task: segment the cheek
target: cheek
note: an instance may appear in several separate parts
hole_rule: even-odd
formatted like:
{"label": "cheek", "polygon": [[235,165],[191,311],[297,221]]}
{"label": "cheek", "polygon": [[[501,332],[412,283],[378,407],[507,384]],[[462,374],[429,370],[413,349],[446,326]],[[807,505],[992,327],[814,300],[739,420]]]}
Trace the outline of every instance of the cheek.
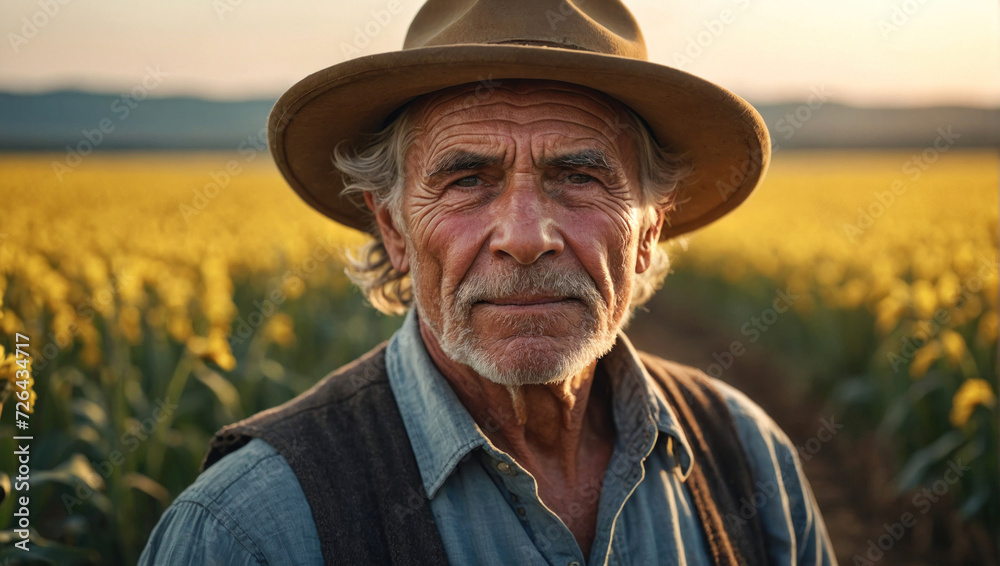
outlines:
{"label": "cheek", "polygon": [[431,206],[417,211],[411,218],[410,234],[415,258],[419,263],[418,274],[421,280],[422,293],[429,298],[439,299],[451,294],[462,280],[477,256],[483,239],[484,222],[478,217],[455,214],[444,206]]}
{"label": "cheek", "polygon": [[611,189],[583,191],[565,196],[560,200],[564,213],[562,224],[568,228],[590,231],[596,242],[616,242],[620,245],[631,242],[639,222],[639,213],[626,189],[616,187]]}
{"label": "cheek", "polygon": [[576,243],[574,247],[579,260],[597,284],[600,291],[610,305],[618,306],[627,305],[631,290],[631,278],[634,271],[637,249],[637,216],[631,207],[594,207],[575,214],[565,226],[567,238]]}

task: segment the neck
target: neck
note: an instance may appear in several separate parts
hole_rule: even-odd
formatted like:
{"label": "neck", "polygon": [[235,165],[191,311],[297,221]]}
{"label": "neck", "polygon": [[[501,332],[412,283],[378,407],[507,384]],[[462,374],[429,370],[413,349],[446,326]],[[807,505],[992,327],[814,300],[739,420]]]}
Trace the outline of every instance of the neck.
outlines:
{"label": "neck", "polygon": [[596,371],[597,360],[576,374],[556,383],[506,386],[490,381],[463,364],[456,363],[444,353],[432,331],[420,320],[420,333],[433,361],[484,433],[497,447],[511,455],[520,464],[531,472],[555,472],[574,482],[580,467],[589,463],[595,452],[604,452],[613,441],[614,430],[611,418],[610,395],[603,391],[608,385],[603,373]]}

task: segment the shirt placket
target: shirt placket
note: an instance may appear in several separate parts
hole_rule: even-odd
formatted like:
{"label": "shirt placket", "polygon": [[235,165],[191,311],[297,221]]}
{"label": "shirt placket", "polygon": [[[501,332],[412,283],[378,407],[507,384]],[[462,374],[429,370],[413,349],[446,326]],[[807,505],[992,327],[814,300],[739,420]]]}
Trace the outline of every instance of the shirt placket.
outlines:
{"label": "shirt placket", "polygon": [[[541,501],[537,491],[537,485],[533,477],[506,454],[486,447],[482,452],[481,460],[487,472],[504,495],[511,508],[534,545],[536,551],[547,564],[574,566],[581,566],[585,560],[573,534],[561,519]],[[533,557],[527,556],[518,556],[527,563]]]}
{"label": "shirt placket", "polygon": [[649,411],[646,395],[634,380],[623,379],[624,375],[620,374],[612,379],[618,381],[614,403],[615,420],[618,431],[618,440],[611,460],[605,473],[599,505],[596,535],[591,552],[591,563],[607,565],[630,564],[625,546],[615,543],[624,537],[616,526],[628,500],[645,475],[644,462],[655,446],[658,436],[656,424]]}
{"label": "shirt placket", "polygon": [[615,565],[629,563],[627,555],[621,546],[615,544],[616,540],[622,538],[616,526],[627,501],[645,476],[644,461],[652,449],[657,439],[657,431],[652,422],[647,421],[634,430],[627,440],[624,446],[617,447],[605,474],[599,506],[597,529],[591,556],[593,564]]}

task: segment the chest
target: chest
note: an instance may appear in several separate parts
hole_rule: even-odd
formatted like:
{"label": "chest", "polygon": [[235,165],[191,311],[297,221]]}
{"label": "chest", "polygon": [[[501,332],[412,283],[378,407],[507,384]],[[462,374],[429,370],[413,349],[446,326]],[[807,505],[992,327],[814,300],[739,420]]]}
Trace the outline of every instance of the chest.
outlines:
{"label": "chest", "polygon": [[596,534],[600,500],[604,478],[604,474],[591,471],[581,477],[572,485],[561,483],[553,477],[553,481],[535,475],[539,486],[538,495],[539,501],[561,520],[572,534],[584,555],[588,557]]}
{"label": "chest", "polygon": [[507,467],[489,468],[474,461],[461,462],[430,503],[450,563],[505,564],[605,564],[610,565],[671,564],[710,565],[699,522],[684,484],[673,470],[675,464],[669,456],[655,451],[646,460],[632,465],[618,453],[613,456],[602,474],[596,474],[572,491],[537,491],[529,474]]}

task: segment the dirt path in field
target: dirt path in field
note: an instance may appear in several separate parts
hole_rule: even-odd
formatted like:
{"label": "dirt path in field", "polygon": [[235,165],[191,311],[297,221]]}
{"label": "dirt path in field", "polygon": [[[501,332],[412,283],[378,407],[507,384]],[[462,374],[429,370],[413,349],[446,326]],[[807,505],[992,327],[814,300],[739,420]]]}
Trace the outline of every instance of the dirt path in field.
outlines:
{"label": "dirt path in field", "polygon": [[[874,448],[855,441],[846,434],[819,434],[821,429],[835,429],[840,420],[821,400],[809,399],[804,392],[795,388],[794,371],[781,365],[739,333],[739,329],[714,326],[687,307],[677,304],[669,305],[660,303],[638,315],[626,332],[637,348],[705,370],[716,361],[712,354],[727,352],[733,340],[742,340],[747,352],[734,359],[730,368],[724,371],[721,377],[741,390],[765,409],[800,449],[803,465],[825,519],[839,562],[844,565],[855,565],[855,554],[868,561],[869,541],[886,534],[884,523],[899,522],[902,513],[913,510],[906,501],[888,499],[887,473],[881,468]],[[917,566],[951,564],[941,551],[931,547],[930,536],[921,536],[928,526],[918,523],[916,527],[871,564]]]}

